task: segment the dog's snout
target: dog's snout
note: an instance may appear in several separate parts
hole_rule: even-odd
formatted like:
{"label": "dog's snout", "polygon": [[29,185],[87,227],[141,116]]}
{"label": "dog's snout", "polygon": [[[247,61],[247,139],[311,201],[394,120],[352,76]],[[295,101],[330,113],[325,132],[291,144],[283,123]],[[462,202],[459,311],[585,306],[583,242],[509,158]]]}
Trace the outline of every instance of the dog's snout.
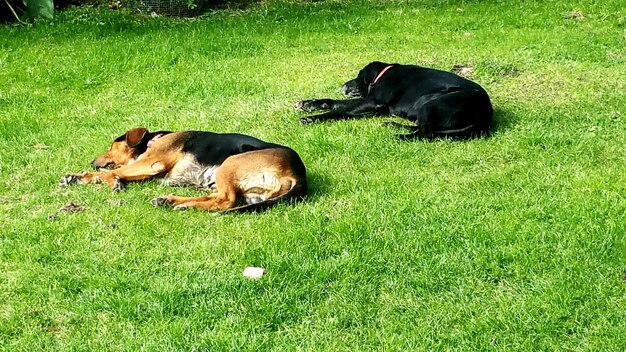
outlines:
{"label": "dog's snout", "polygon": [[103,160],[96,158],[90,164],[92,168],[96,170],[101,169],[114,169],[116,165],[113,161]]}
{"label": "dog's snout", "polygon": [[363,95],[359,88],[358,84],[355,80],[351,80],[342,85],[340,92],[342,94],[347,97],[359,97],[363,96]]}
{"label": "dog's snout", "polygon": [[360,91],[356,88],[347,86],[344,85],[341,90],[341,93],[346,97],[355,98],[362,97],[362,95]]}
{"label": "dog's snout", "polygon": [[347,96],[348,94],[348,89],[345,83],[341,88],[340,92],[341,92],[342,95]]}
{"label": "dog's snout", "polygon": [[343,85],[341,89],[341,94],[345,96],[346,97],[358,97],[360,96],[360,92],[359,94],[358,89],[356,89],[347,83]]}

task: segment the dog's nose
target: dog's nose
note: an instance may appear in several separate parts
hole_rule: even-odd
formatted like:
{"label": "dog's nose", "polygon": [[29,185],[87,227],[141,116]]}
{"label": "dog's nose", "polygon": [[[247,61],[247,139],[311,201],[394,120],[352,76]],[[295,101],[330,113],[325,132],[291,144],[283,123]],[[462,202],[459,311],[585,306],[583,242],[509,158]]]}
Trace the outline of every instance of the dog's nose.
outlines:
{"label": "dog's nose", "polygon": [[93,169],[97,169],[96,162],[95,158],[90,164]]}

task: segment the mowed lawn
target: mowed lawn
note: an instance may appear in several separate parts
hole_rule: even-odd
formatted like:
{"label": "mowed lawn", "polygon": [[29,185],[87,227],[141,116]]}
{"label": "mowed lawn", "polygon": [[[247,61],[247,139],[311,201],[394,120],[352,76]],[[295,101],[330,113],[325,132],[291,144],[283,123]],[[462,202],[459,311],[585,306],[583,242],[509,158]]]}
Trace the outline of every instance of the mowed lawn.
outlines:
{"label": "mowed lawn", "polygon": [[[479,350],[624,350],[626,343],[626,11],[622,1],[503,1],[382,1],[262,2],[244,9],[216,10],[196,19],[147,18],[105,9],[71,9],[33,27],[0,25],[0,351],[69,350],[398,351]],[[88,169],[91,160],[127,129],[140,126],[155,130],[202,130],[245,133],[298,150],[308,169],[311,195],[302,203],[280,205],[260,214],[218,215],[196,211],[179,212],[150,206],[149,200],[164,193],[200,194],[193,189],[167,188],[157,181],[129,185],[126,191],[114,194],[102,185],[57,187],[62,174]],[[305,98],[340,97],[339,88],[371,60],[417,64],[447,70],[460,67],[489,92],[496,111],[493,136],[469,141],[399,141],[393,137],[398,131],[382,126],[386,117],[302,126],[292,104]],[[264,267],[267,274],[257,281],[240,275],[246,266]]]}

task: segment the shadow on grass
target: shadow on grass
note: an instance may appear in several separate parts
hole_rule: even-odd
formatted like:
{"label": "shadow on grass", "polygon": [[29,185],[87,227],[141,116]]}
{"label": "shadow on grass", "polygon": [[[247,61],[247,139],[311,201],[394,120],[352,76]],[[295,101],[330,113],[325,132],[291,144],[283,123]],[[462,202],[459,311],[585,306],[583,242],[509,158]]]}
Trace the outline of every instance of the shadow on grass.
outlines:
{"label": "shadow on grass", "polygon": [[332,192],[332,186],[329,178],[325,174],[318,172],[312,172],[309,170],[307,171],[308,191],[307,198],[309,201],[313,199],[317,199],[324,195]]}
{"label": "shadow on grass", "polygon": [[515,115],[510,111],[505,109],[499,108],[495,108],[494,111],[492,126],[492,133],[496,132],[500,132],[509,128],[514,124],[515,119]]}

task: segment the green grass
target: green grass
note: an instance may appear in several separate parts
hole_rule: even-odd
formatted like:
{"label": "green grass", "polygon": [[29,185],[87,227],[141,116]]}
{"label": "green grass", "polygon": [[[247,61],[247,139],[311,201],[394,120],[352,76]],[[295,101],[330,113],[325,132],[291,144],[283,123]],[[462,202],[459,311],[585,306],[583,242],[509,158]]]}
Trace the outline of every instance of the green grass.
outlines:
{"label": "green grass", "polygon": [[[59,13],[53,22],[38,22],[34,27],[0,26],[0,351],[60,350],[427,350],[622,350],[626,344],[626,55],[626,11],[621,1],[494,1],[268,2],[243,10],[220,10],[194,20],[151,19],[100,9],[75,9]],[[304,203],[280,205],[261,214],[217,216],[197,211],[178,212],[149,206],[149,199],[164,193],[197,194],[195,190],[167,188],[156,181],[133,185],[116,195],[101,185],[57,188],[61,175],[81,170],[119,134],[136,126],[176,130],[191,129],[246,133],[297,149],[309,169],[310,196]],[[473,78],[489,91],[496,110],[496,128],[492,137],[469,141],[399,142],[378,118],[301,126],[292,107],[298,99],[339,96],[338,88],[370,60],[421,64],[447,70],[456,64],[473,65]],[[265,267],[268,274],[256,282],[241,277],[242,270],[250,265]],[[87,207],[84,212],[68,213],[58,210],[69,201]],[[571,18],[572,11],[580,11],[585,17]]]}

